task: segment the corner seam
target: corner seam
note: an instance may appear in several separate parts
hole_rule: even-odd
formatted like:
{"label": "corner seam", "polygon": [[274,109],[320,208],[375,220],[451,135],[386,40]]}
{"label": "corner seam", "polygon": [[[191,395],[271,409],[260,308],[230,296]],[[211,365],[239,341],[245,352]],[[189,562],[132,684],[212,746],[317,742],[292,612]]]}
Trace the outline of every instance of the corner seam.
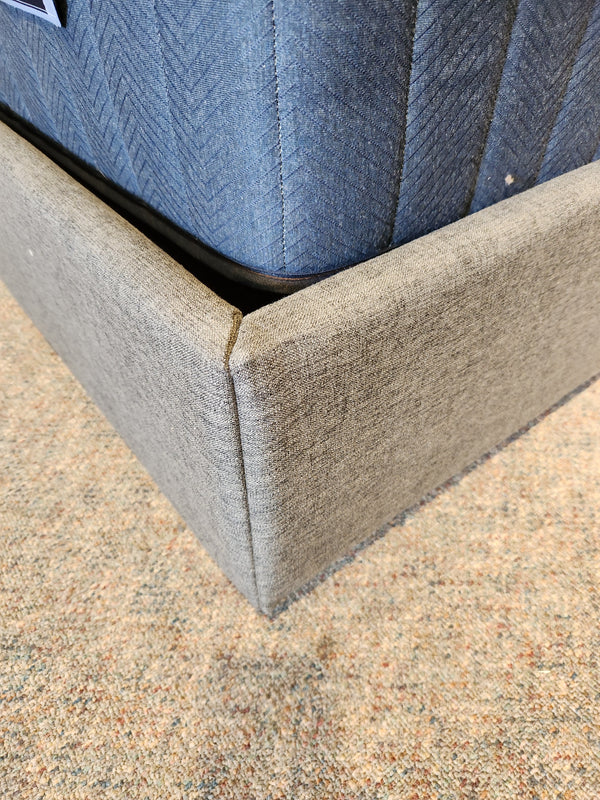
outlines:
{"label": "corner seam", "polygon": [[235,419],[235,431],[237,448],[241,466],[241,479],[250,553],[252,577],[258,609],[261,613],[265,613],[257,584],[256,560],[248,496],[247,479],[241,432],[241,427],[236,386],[230,367],[230,358],[237,341],[244,315],[236,308],[233,314],[233,322],[225,354],[224,365],[230,387]]}

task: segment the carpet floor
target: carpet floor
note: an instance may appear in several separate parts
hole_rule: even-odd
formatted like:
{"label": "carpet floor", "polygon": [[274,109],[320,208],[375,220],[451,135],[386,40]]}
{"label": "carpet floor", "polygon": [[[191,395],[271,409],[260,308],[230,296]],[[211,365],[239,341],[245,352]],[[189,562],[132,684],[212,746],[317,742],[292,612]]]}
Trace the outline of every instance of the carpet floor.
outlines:
{"label": "carpet floor", "polygon": [[600,795],[600,382],[593,382],[525,432],[402,518],[382,536],[273,620],[258,615],[215,566],[146,473],[5,290],[0,290],[0,798],[22,800],[220,798],[377,800],[384,799],[588,800]]}

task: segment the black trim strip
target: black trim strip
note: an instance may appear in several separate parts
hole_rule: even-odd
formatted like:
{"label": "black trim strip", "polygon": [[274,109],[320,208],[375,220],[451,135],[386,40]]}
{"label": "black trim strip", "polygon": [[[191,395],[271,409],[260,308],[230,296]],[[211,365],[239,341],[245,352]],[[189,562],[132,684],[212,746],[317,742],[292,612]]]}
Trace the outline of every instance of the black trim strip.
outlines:
{"label": "black trim strip", "polygon": [[124,217],[210,288],[241,309],[252,310],[275,300],[280,295],[289,294],[332,274],[331,272],[309,277],[275,277],[258,272],[227,258],[192,236],[144,202],[117,185],[16,114],[4,104],[0,103],[0,120],[28,141],[68,173]]}

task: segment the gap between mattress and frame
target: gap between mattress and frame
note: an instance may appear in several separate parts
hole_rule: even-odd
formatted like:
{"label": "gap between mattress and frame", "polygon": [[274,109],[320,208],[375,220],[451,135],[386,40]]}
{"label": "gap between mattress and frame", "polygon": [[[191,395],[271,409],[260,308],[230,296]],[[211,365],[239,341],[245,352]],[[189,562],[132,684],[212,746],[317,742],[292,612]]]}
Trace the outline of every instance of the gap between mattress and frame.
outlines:
{"label": "gap between mattress and frame", "polygon": [[176,225],[143,201],[123,189],[12,111],[8,106],[0,102],[0,121],[26,140],[131,224],[222,299],[240,310],[244,315],[276,301],[283,296],[326,277],[331,273],[310,278],[294,279],[273,278],[245,267],[222,255]]}

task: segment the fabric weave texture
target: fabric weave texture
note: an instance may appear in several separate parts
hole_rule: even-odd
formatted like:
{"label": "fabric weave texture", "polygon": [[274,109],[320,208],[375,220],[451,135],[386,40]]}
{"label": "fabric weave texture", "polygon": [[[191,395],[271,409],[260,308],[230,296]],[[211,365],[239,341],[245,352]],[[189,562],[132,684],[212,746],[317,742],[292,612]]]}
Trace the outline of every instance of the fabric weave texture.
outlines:
{"label": "fabric weave texture", "polygon": [[597,534],[600,499],[600,379],[426,503],[399,518],[392,529],[274,620],[254,613],[205,552],[149,476],[0,284],[0,385],[3,390],[0,445],[0,492],[11,501],[0,504],[0,673],[2,677],[0,795],[8,800],[345,800],[550,800],[596,800],[600,786],[598,660],[600,648],[600,538]]}
{"label": "fabric weave texture", "polygon": [[258,271],[278,277],[310,276],[359,263],[527,188],[596,159],[600,154],[600,0],[351,0],[163,0],[124,4],[115,0],[69,0],[66,28],[60,29],[0,3],[0,102],[109,178],[221,254]]}
{"label": "fabric weave texture", "polygon": [[271,614],[293,593],[367,539],[386,522],[600,370],[600,164],[590,164],[280,300],[242,316],[17,134],[0,124],[0,276],[232,581],[258,609]]}

